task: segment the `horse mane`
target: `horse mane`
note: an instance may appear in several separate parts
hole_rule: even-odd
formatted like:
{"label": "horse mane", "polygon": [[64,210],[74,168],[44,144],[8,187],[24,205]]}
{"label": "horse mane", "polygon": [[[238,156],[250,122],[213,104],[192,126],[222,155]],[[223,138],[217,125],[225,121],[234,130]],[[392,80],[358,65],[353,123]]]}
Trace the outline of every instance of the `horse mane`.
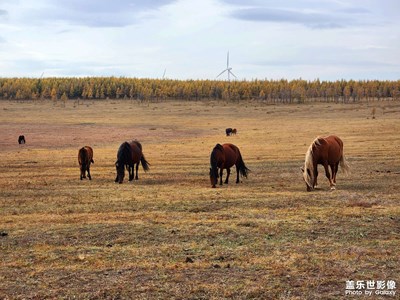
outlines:
{"label": "horse mane", "polygon": [[211,167],[213,168],[217,167],[217,161],[215,155],[216,157],[216,151],[220,151],[223,152],[224,150],[222,145],[218,143],[213,149],[211,153],[210,160]]}
{"label": "horse mane", "polygon": [[140,142],[136,140],[133,140],[129,143],[132,144],[136,144],[139,148],[142,152],[142,146]]}
{"label": "horse mane", "polygon": [[224,151],[223,146],[222,145],[218,143],[219,144],[215,144],[217,145],[213,148],[213,152],[215,150]]}
{"label": "horse mane", "polygon": [[88,157],[87,152],[85,148],[86,147],[82,147],[79,151],[79,159],[81,164],[87,164],[88,162]]}
{"label": "horse mane", "polygon": [[124,164],[124,165],[129,163],[130,159],[132,156],[132,149],[129,143],[127,142],[123,142],[125,143],[121,144],[118,150],[117,157],[117,162]]}
{"label": "horse mane", "polygon": [[[312,187],[313,186],[314,166],[313,160],[314,154],[314,149],[319,147],[320,145],[321,147],[321,140],[324,138],[318,137],[311,143],[311,144],[308,149],[305,156],[304,177],[305,180],[308,185]],[[309,170],[310,174],[306,171]]]}

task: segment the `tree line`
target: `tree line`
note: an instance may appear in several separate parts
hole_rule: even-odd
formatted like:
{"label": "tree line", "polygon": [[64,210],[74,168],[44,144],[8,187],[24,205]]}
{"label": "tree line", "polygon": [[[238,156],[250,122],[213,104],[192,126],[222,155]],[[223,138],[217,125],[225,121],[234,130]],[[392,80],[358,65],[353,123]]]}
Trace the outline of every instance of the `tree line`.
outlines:
{"label": "tree line", "polygon": [[148,79],[117,77],[96,77],[68,78],[50,77],[48,78],[0,78],[0,99],[26,100],[49,99],[55,100],[82,99],[134,99],[144,101],[175,99],[180,100],[199,100],[203,99],[218,100],[258,100],[270,103],[299,103],[311,101],[340,102],[348,103],[365,100],[400,99],[400,80],[394,81],[365,80],[361,81],[348,80],[326,81],[315,80],[307,81],[302,79],[292,80],[248,80],[236,81],[197,80]]}

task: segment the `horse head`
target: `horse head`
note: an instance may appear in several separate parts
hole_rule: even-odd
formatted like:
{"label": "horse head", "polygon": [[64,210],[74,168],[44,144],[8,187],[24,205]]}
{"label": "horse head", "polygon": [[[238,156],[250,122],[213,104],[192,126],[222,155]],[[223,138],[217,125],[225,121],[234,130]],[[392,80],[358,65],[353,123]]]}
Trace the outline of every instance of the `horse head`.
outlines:
{"label": "horse head", "polygon": [[86,162],[82,162],[80,166],[80,177],[82,181],[82,178],[86,178],[86,174],[87,166]]}
{"label": "horse head", "polygon": [[218,169],[217,167],[214,167],[210,168],[210,174],[209,172],[210,178],[210,182],[212,186],[212,188],[215,188],[218,180]]}
{"label": "horse head", "polygon": [[311,191],[314,190],[315,187],[314,186],[312,173],[309,168],[300,167],[301,170],[303,175],[303,178],[306,184],[307,191]]}
{"label": "horse head", "polygon": [[115,181],[116,182],[117,182],[121,184],[123,182],[125,173],[124,170],[124,164],[119,161],[115,161],[117,162],[115,164],[117,173],[117,177]]}

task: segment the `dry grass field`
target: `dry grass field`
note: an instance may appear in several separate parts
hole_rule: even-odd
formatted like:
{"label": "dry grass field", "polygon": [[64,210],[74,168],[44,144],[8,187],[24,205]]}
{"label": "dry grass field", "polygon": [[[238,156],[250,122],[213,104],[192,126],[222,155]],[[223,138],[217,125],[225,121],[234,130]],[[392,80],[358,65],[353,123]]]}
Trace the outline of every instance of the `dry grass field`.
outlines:
{"label": "dry grass field", "polygon": [[[348,299],[365,299],[345,295],[347,280],[393,280],[400,286],[400,102],[376,102],[356,104],[316,103],[282,105],[265,105],[261,103],[191,102],[143,103],[120,100],[108,100],[75,104],[71,101],[64,107],[48,102],[0,102],[0,299]],[[344,150],[351,166],[351,174],[338,173],[337,190],[331,191],[320,165],[319,190],[307,192],[300,170],[306,150],[317,135],[337,134],[344,142]],[[211,189],[208,173],[210,153],[215,143],[236,143],[251,173],[241,184],[234,184],[235,169],[230,184]],[[140,166],[138,181],[114,184],[116,152],[122,141],[136,139],[142,143],[144,153],[151,166],[146,174]],[[91,168],[92,180],[79,180],[78,149],[88,144],[94,148],[94,163]],[[225,137],[225,127],[235,127],[239,131],[236,136]],[[17,140],[20,133],[26,136],[26,145],[18,145]]]}

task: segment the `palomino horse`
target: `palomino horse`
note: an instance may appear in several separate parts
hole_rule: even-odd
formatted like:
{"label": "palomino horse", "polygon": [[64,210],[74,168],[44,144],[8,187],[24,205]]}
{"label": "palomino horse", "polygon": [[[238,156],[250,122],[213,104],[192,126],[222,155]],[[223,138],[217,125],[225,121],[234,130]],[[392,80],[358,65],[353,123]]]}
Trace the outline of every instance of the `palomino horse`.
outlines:
{"label": "palomino horse", "polygon": [[223,168],[227,170],[227,176],[224,184],[228,184],[230,173],[230,169],[234,164],[236,167],[237,176],[236,183],[239,183],[239,173],[243,176],[247,178],[248,172],[250,171],[246,166],[243,160],[240,152],[238,147],[232,144],[228,143],[222,145],[218,144],[214,147],[211,153],[210,160],[211,167],[210,170],[210,181],[213,188],[215,188],[218,180],[218,168],[220,168],[220,175],[219,173],[220,181],[220,185],[222,185]]}
{"label": "palomino horse", "polygon": [[[350,169],[343,152],[343,143],[341,139],[334,135],[326,137],[317,137],[310,146],[306,154],[304,167],[301,168],[305,182],[307,187],[307,191],[310,191],[317,187],[317,178],[318,174],[317,165],[320,164],[324,166],[326,176],[329,181],[331,189],[335,189],[336,183],[336,177],[339,164],[346,174]],[[332,176],[331,175],[328,166],[331,168]]]}
{"label": "palomino horse", "polygon": [[130,142],[125,142],[121,144],[118,150],[117,155],[117,160],[115,164],[116,168],[117,174],[115,181],[116,182],[122,183],[125,175],[124,170],[126,165],[129,175],[129,181],[132,181],[134,178],[134,166],[136,163],[136,174],[135,179],[138,180],[138,173],[139,163],[141,163],[144,170],[148,172],[150,164],[146,161],[142,151],[142,146],[140,142],[136,141],[128,141]]}
{"label": "palomino horse", "polygon": [[87,172],[89,180],[91,180],[90,169],[90,163],[94,163],[93,156],[93,150],[92,148],[88,146],[84,146],[79,150],[78,155],[78,160],[80,167],[80,179],[86,178],[86,172]]}

